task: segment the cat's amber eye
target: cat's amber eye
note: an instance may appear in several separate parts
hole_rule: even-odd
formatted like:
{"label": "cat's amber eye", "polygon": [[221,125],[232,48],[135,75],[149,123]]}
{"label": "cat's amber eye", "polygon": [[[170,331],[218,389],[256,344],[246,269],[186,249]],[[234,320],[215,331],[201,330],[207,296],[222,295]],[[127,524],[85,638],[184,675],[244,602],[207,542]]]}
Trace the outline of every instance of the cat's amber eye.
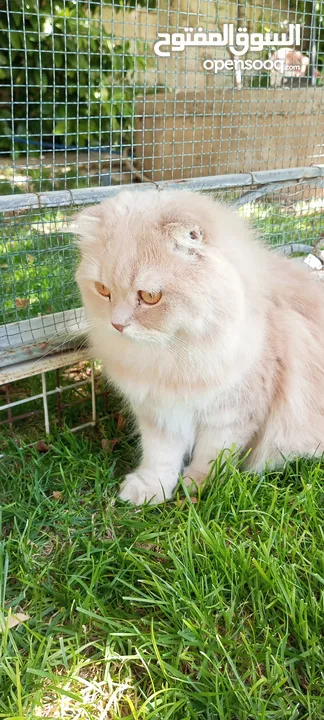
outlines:
{"label": "cat's amber eye", "polygon": [[139,291],[139,296],[141,300],[145,303],[149,305],[153,305],[157,304],[160,300],[162,296],[162,292],[155,293],[151,293],[144,291]]}
{"label": "cat's amber eye", "polygon": [[98,293],[102,296],[110,299],[111,295],[110,290],[103,284],[99,282],[95,282],[95,287]]}

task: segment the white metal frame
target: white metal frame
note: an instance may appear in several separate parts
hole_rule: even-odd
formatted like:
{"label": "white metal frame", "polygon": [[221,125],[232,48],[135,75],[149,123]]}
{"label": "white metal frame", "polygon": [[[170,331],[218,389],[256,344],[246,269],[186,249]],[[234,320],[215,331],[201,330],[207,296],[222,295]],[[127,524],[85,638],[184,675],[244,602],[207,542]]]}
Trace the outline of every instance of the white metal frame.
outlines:
{"label": "white metal frame", "polygon": [[[274,189],[279,189],[298,183],[316,184],[317,186],[324,187],[324,164],[318,164],[309,166],[243,173],[209,176],[184,180],[172,181],[147,182],[139,184],[125,184],[121,186],[108,186],[93,188],[32,193],[21,195],[14,195],[0,196],[0,212],[12,211],[22,209],[33,209],[56,208],[100,202],[106,198],[117,194],[122,190],[129,190],[133,192],[144,192],[153,186],[161,190],[165,189],[174,190],[184,189],[197,191],[206,190],[217,190],[250,186],[264,186],[260,196],[260,188],[257,189],[247,202],[257,199],[262,195],[269,193]],[[274,188],[271,183],[275,183]]]}
{"label": "white metal frame", "polygon": [[[66,391],[89,384],[91,385],[91,421],[70,428],[71,432],[76,432],[87,427],[92,427],[96,425],[97,415],[95,385],[94,363],[91,359],[90,368],[90,377],[64,386],[57,386],[52,390],[47,390],[46,379],[46,373],[49,371],[72,365],[84,361],[90,360],[89,351],[84,350],[82,351],[71,351],[65,352],[46,358],[45,363],[43,358],[32,361],[20,363],[11,368],[11,377],[9,382],[12,382],[37,375],[41,375],[42,388],[42,392],[16,401],[4,404],[0,406],[0,419],[2,412],[7,412],[9,409],[29,403],[42,398],[43,402],[45,434],[49,436],[51,431],[48,404],[48,397],[57,394],[61,394]],[[0,453],[0,458],[4,456]]]}

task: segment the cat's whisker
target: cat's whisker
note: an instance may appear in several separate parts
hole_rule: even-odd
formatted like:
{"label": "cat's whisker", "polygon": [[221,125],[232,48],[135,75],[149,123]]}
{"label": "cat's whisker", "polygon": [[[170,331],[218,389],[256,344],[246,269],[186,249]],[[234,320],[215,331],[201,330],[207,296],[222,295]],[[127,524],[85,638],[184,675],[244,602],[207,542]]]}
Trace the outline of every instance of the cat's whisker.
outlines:
{"label": "cat's whisker", "polygon": [[206,359],[206,353],[205,353],[195,346],[182,340],[182,339],[176,336],[169,335],[168,338],[170,342],[169,346],[171,350],[176,350],[179,358],[179,353],[182,353],[182,357],[186,359],[188,365],[193,366],[197,371],[201,370]]}
{"label": "cat's whisker", "polygon": [[[76,330],[66,335],[63,341],[57,345],[49,347],[47,351],[42,354],[38,359],[43,359],[56,352],[73,342],[79,338],[82,344],[82,347],[84,347],[88,341],[88,331],[91,327],[95,327],[95,323],[87,324],[87,330]],[[57,337],[57,333],[52,333],[54,334],[45,341],[49,344]],[[77,345],[74,350],[79,350],[81,346]]]}

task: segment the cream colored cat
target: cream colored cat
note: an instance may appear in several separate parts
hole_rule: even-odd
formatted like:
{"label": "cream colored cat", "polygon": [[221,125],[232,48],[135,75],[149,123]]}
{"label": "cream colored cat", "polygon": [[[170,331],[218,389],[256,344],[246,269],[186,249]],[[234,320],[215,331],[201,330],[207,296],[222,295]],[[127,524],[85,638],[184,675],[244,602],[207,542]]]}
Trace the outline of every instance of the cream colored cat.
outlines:
{"label": "cream colored cat", "polygon": [[[143,459],[136,471],[126,476],[121,488],[120,497],[138,504],[148,501],[158,503],[171,497],[180,472],[199,485],[209,472],[210,464],[223,448],[251,449],[247,462],[248,467],[261,472],[267,465],[275,467],[296,455],[320,455],[324,447],[324,294],[322,285],[290,260],[278,256],[261,245],[239,215],[208,197],[181,190],[177,192],[150,190],[137,192],[123,191],[99,205],[85,209],[76,217],[76,231],[80,238],[81,259],[77,275],[89,324],[93,355],[102,359],[108,376],[129,401],[137,417],[142,439]],[[189,466],[183,470],[184,457],[193,455]]]}

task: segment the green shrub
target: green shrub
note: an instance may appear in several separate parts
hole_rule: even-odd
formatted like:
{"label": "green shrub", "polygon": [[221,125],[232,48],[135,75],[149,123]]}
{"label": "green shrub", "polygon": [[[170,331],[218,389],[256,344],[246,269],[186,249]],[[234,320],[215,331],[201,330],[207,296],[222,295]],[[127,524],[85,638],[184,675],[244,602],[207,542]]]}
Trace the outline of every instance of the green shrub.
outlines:
{"label": "green shrub", "polygon": [[[128,41],[115,41],[105,30],[99,16],[99,4],[57,0],[10,0],[10,10],[0,14],[0,80],[3,86],[2,95],[4,103],[1,122],[1,149],[9,151],[26,150],[26,144],[44,147],[59,146],[95,147],[118,145],[127,141],[127,132],[131,128],[132,102],[138,89],[134,83],[134,70],[144,66],[144,58],[135,53]],[[134,6],[134,0],[128,0],[128,7]]]}

